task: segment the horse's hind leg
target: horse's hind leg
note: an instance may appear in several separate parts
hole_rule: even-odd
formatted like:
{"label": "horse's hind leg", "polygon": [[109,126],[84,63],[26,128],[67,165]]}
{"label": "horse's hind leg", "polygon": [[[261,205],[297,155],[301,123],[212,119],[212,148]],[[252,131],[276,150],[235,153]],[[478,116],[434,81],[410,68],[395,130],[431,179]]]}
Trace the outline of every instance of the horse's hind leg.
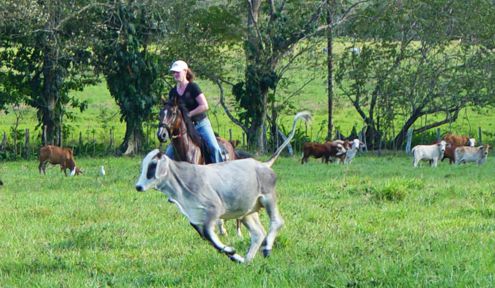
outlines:
{"label": "horse's hind leg", "polygon": [[270,219],[270,224],[269,231],[262,244],[263,248],[263,253],[266,258],[270,255],[273,245],[275,239],[278,232],[282,227],[284,225],[284,221],[279,213],[278,208],[276,202],[276,197],[273,189],[273,192],[264,195],[260,200],[261,203],[265,208],[267,212]]}

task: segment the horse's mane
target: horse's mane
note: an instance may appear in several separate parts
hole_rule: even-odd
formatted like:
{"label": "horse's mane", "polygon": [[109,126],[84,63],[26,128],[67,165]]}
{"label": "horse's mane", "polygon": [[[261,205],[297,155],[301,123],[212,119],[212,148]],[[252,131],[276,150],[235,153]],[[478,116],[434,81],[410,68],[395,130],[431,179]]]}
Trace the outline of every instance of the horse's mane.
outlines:
{"label": "horse's mane", "polygon": [[185,124],[187,129],[187,133],[193,142],[195,144],[200,147],[202,147],[202,139],[200,135],[195,128],[195,127],[191,119],[188,115],[188,109],[183,105],[178,105],[178,107],[182,115]]}

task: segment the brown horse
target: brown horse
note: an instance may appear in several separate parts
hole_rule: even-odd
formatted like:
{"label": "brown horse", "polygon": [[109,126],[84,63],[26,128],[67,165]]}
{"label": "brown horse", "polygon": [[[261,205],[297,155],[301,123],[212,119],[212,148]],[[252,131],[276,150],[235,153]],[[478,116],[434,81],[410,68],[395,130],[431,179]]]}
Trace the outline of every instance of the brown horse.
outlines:
{"label": "brown horse", "polygon": [[[188,116],[187,108],[177,103],[165,102],[159,114],[159,129],[157,133],[158,139],[162,142],[166,142],[170,137],[174,152],[174,160],[179,161],[184,161],[195,164],[210,164],[206,155],[207,149],[203,144],[202,138],[196,130],[192,121]],[[237,159],[234,148],[230,142],[218,136],[217,141],[222,151],[222,155],[224,161]]]}
{"label": "brown horse", "polygon": [[[187,108],[175,102],[165,102],[159,114],[159,128],[157,134],[158,139],[162,142],[166,142],[170,137],[174,152],[174,161],[185,161],[194,164],[210,164],[207,160],[206,154],[207,148],[203,145],[202,138],[196,130],[193,121],[189,118]],[[224,161],[237,159],[233,146],[230,142],[220,137],[216,137],[222,152],[222,156]],[[220,234],[225,234],[226,230],[220,222],[218,226]],[[240,229],[240,220],[237,220],[237,234],[242,237]]]}

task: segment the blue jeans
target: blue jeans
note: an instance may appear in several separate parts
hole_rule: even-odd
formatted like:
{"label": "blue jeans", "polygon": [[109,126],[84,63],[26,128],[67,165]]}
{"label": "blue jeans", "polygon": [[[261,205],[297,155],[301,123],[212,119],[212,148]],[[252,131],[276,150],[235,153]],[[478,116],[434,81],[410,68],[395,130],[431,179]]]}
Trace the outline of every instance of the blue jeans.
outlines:
{"label": "blue jeans", "polygon": [[[195,127],[197,131],[200,135],[202,139],[205,143],[210,155],[208,156],[210,157],[208,162],[212,163],[216,163],[223,162],[222,151],[217,141],[210,123],[209,118],[205,118],[197,123],[196,123]],[[174,160],[174,152],[173,147],[170,143],[167,147],[165,154],[170,158]]]}

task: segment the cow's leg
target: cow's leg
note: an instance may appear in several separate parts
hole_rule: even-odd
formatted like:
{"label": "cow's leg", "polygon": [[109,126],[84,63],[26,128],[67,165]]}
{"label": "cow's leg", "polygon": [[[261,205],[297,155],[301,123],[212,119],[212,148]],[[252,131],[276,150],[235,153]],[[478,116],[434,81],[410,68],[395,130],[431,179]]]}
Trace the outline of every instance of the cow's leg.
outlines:
{"label": "cow's leg", "polygon": [[260,200],[261,203],[266,210],[269,216],[270,224],[269,231],[262,244],[263,248],[263,253],[265,257],[269,256],[272,249],[273,244],[277,234],[284,224],[284,221],[281,216],[278,210],[274,193],[269,193],[262,196]]}
{"label": "cow's leg", "polygon": [[246,262],[250,262],[254,258],[262,243],[265,236],[265,232],[263,227],[260,222],[258,213],[254,213],[244,217],[242,220],[243,223],[249,231],[251,238],[251,243],[247,253],[245,257]]}
{"label": "cow's leg", "polygon": [[42,161],[43,162],[40,162],[39,167],[40,175],[42,172],[45,176],[46,174],[46,166],[48,161]]}
{"label": "cow's leg", "polygon": [[214,227],[218,218],[209,217],[209,219],[205,223],[203,227],[203,234],[206,240],[208,240],[214,247],[216,249],[220,252],[225,254],[232,260],[240,263],[244,263],[244,258],[236,253],[235,249],[232,247],[224,245],[220,240],[214,231]]}
{"label": "cow's leg", "polygon": [[308,160],[307,160],[309,156],[310,155],[308,155],[305,153],[303,153],[303,156],[301,160],[301,164],[303,164],[307,163]]}
{"label": "cow's leg", "polygon": [[433,159],[431,160],[432,162],[431,166],[433,167],[437,167],[438,163],[438,158]]}
{"label": "cow's leg", "polygon": [[190,223],[191,225],[196,231],[200,236],[201,238],[205,239],[205,236],[203,235],[203,231],[202,227],[201,227],[198,225],[191,223]]}
{"label": "cow's leg", "polygon": [[218,219],[216,224],[217,226],[218,231],[220,235],[227,235],[227,231],[224,225],[224,221],[222,219]]}
{"label": "cow's leg", "polygon": [[236,229],[238,237],[243,238],[241,228],[241,221],[240,219],[236,219]]}

